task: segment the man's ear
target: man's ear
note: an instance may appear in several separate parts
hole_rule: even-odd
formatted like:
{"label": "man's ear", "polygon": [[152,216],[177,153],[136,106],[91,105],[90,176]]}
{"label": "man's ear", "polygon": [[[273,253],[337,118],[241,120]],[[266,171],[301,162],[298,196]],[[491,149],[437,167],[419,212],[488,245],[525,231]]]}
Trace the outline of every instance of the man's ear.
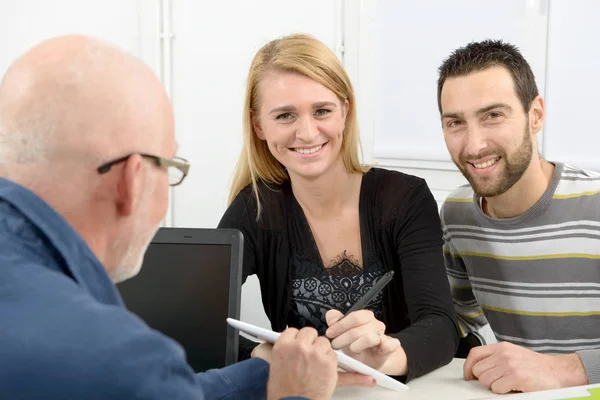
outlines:
{"label": "man's ear", "polygon": [[117,207],[119,215],[126,217],[131,216],[138,205],[141,198],[144,178],[143,173],[142,157],[136,154],[134,154],[128,158],[120,172],[119,180],[117,186]]}
{"label": "man's ear", "polygon": [[542,129],[545,119],[544,100],[539,94],[533,101],[531,105],[529,114],[531,130],[532,134],[536,134]]}
{"label": "man's ear", "polygon": [[259,139],[264,141],[266,139],[262,130],[257,114],[254,110],[250,110],[251,115],[252,125],[254,130],[256,134]]}

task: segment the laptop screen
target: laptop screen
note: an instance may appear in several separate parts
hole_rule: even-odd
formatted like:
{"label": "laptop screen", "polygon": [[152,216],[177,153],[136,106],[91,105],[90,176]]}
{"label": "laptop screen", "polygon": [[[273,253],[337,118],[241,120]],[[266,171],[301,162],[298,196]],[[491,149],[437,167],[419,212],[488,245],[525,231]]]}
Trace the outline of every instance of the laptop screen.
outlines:
{"label": "laptop screen", "polygon": [[[139,316],[151,327],[179,342],[186,351],[188,362],[197,373],[214,368],[221,368],[237,360],[237,342],[231,343],[231,333],[225,319],[239,313],[239,295],[230,296],[230,285],[237,285],[238,280],[232,278],[230,272],[234,255],[232,244],[198,243],[173,243],[157,242],[156,237],[145,255],[142,269],[136,277],[121,283],[117,286],[128,309]],[[215,230],[196,230],[196,242],[203,241],[198,231],[205,234]],[[231,302],[238,303],[233,305],[231,314],[230,309]],[[170,239],[177,240],[176,236]]]}

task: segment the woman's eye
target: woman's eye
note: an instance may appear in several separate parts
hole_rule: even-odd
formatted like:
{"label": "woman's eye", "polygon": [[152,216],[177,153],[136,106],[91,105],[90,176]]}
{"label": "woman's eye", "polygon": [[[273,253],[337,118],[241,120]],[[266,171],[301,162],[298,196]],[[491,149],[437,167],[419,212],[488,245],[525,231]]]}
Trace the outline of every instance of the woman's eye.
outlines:
{"label": "woman's eye", "polygon": [[278,115],[276,118],[276,120],[288,120],[292,118],[293,117],[291,113],[285,113]]}
{"label": "woman's eye", "polygon": [[332,110],[324,109],[317,109],[315,113],[316,116],[324,116],[330,113],[331,111]]}

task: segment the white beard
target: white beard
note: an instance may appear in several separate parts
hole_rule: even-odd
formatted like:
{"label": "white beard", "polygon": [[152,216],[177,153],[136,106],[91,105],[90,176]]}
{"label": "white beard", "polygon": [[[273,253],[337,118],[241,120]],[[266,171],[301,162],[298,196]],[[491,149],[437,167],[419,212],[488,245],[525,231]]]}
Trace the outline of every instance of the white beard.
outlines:
{"label": "white beard", "polygon": [[138,245],[131,244],[127,249],[117,267],[111,276],[113,282],[118,283],[131,278],[137,275],[141,269],[143,263],[144,255],[151,241],[158,229],[158,226],[148,234],[144,235],[144,237],[139,239],[140,244]]}
{"label": "white beard", "polygon": [[[147,249],[159,228],[160,224],[150,228],[145,231],[139,226],[148,220],[149,208],[152,197],[154,193],[154,188],[149,188],[140,203],[141,210],[133,223],[131,239],[122,257],[118,262],[114,271],[110,274],[113,282],[118,283],[136,276],[139,272],[142,266],[145,253]],[[119,249],[118,245],[114,247]]]}

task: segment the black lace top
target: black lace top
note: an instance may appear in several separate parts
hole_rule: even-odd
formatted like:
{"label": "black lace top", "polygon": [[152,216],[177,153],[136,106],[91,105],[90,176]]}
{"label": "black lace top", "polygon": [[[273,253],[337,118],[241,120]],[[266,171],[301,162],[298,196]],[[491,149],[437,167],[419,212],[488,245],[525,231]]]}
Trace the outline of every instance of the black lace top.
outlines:
{"label": "black lace top", "polygon": [[[292,288],[291,311],[288,317],[288,326],[295,327],[313,326],[322,336],[328,328],[324,314],[331,309],[336,309],[344,313],[361,298],[386,271],[380,262],[366,266],[364,271],[360,266],[357,260],[344,252],[335,259],[333,264],[324,269],[318,260],[300,256],[294,251],[292,263]],[[382,292],[365,308],[373,311],[377,319],[382,319]]]}
{"label": "black lace top", "polygon": [[[350,256],[341,256],[339,264],[330,269],[325,269],[302,209],[296,200],[288,181],[279,186],[260,183],[259,188],[263,212],[257,222],[256,201],[250,186],[241,191],[220,221],[219,228],[238,228],[244,235],[243,279],[252,274],[258,275],[264,308],[274,330],[281,331],[288,326],[313,326],[324,333],[324,312],[334,307],[343,312],[384,273],[391,269],[395,271],[394,278],[370,307],[386,325],[386,333],[399,339],[406,353],[408,362],[408,379],[423,375],[451,361],[458,345],[458,331],[443,260],[441,227],[437,204],[424,180],[413,176],[377,168],[373,168],[363,176],[359,201],[360,231],[363,269],[358,268]],[[240,359],[247,358],[256,344],[240,338]]]}

